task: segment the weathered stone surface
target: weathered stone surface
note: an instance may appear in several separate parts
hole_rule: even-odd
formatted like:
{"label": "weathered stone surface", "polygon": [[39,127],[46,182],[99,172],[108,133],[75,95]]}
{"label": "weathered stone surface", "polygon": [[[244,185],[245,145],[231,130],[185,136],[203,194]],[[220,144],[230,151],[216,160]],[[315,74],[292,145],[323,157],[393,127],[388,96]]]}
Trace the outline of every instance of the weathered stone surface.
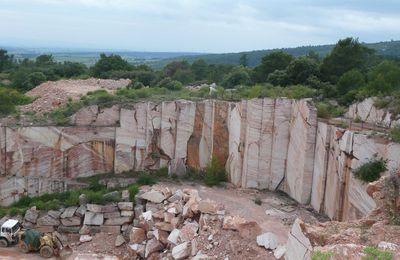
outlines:
{"label": "weathered stone surface", "polygon": [[155,238],[154,238],[150,240],[149,240],[146,245],[145,252],[145,258],[146,258],[151,254],[155,252],[161,251],[164,247],[163,247],[162,243]]}
{"label": "weathered stone surface", "polygon": [[205,200],[201,200],[198,204],[198,208],[200,212],[210,214],[216,214],[218,209],[218,206],[215,201],[214,201],[207,199]]}
{"label": "weathered stone surface", "polygon": [[132,228],[129,235],[130,241],[130,243],[142,243],[145,239],[146,241],[146,233],[144,229],[135,227],[132,227]]}
{"label": "weathered stone surface", "polygon": [[172,255],[173,259],[179,260],[181,259],[185,259],[191,255],[191,246],[189,242],[185,242],[176,246],[172,249]]}
{"label": "weathered stone surface", "polygon": [[288,240],[287,243],[287,250],[285,255],[285,259],[290,260],[297,260],[301,259],[305,260],[307,259],[311,259],[311,253],[313,249],[309,239],[305,236],[302,230],[301,225],[303,223],[300,219],[296,219],[289,234]]}
{"label": "weathered stone surface", "polygon": [[88,211],[85,215],[84,222],[85,225],[97,225],[95,226],[103,225],[104,219],[104,217],[102,213],[96,213]]}
{"label": "weathered stone surface", "polygon": [[161,192],[153,190],[152,190],[148,192],[146,192],[140,196],[142,197],[141,198],[154,203],[159,203],[163,202],[166,198]]}
{"label": "weathered stone surface", "polygon": [[118,235],[115,241],[115,246],[118,247],[119,247],[126,243],[126,242],[123,236],[122,235]]}
{"label": "weathered stone surface", "polygon": [[78,207],[72,206],[74,207],[69,207],[65,209],[63,213],[62,213],[60,217],[63,219],[64,218],[69,218],[73,217]]}
{"label": "weathered stone surface", "polygon": [[237,228],[241,237],[247,238],[254,239],[261,233],[261,229],[259,225],[254,221],[246,221],[246,222],[238,224],[238,226]]}
{"label": "weathered stone surface", "polygon": [[278,244],[277,238],[276,235],[270,232],[268,232],[261,235],[257,236],[257,243],[260,247],[261,246],[265,247],[265,249],[269,249],[273,250],[277,248]]}
{"label": "weathered stone surface", "polygon": [[67,226],[80,226],[81,224],[81,218],[76,216],[72,217],[66,218],[62,218],[61,221],[62,225]]}
{"label": "weathered stone surface", "polygon": [[195,236],[196,235],[199,228],[199,227],[198,223],[194,222],[193,223],[189,223],[184,225],[180,231],[179,236],[181,242],[188,242],[192,240]]}
{"label": "weathered stone surface", "polygon": [[180,230],[179,229],[176,229],[172,230],[172,231],[168,237],[168,242],[174,245],[177,245],[178,243],[178,239],[180,234]]}
{"label": "weathered stone surface", "polygon": [[133,202],[119,202],[118,205],[119,210],[132,211],[133,211]]}
{"label": "weathered stone surface", "polygon": [[37,209],[36,211],[36,207],[32,208],[31,208],[26,211],[24,218],[27,221],[35,224],[36,223],[39,216],[39,212]]}
{"label": "weathered stone surface", "polygon": [[75,212],[75,215],[81,217],[83,217],[85,214],[86,210],[87,210],[85,205],[80,205],[82,206],[79,206]]}
{"label": "weathered stone surface", "polygon": [[132,222],[132,218],[128,217],[120,217],[118,218],[114,218],[106,219],[103,225],[108,226],[120,226],[124,224],[128,224]]}
{"label": "weathered stone surface", "polygon": [[55,219],[48,215],[46,215],[37,219],[37,225],[42,226],[56,226],[60,225],[60,221],[57,219]]}

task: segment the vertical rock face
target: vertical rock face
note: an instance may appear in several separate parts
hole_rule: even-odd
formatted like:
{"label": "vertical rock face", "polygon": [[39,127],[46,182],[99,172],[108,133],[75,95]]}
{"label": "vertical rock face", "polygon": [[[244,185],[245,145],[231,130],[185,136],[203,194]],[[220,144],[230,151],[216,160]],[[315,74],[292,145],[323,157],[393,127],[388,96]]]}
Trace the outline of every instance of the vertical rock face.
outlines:
{"label": "vertical rock face", "polygon": [[288,150],[286,170],[286,181],[285,190],[290,196],[301,203],[310,203],[314,162],[314,153],[316,137],[317,116],[316,111],[307,101],[297,101],[293,103],[290,127],[289,147]]}
{"label": "vertical rock face", "polygon": [[377,155],[388,160],[389,171],[398,169],[400,162],[400,144],[393,144],[381,139],[369,138],[365,135],[348,131],[323,123],[317,123],[316,110],[307,100],[272,99],[266,98],[230,102],[211,100],[196,102],[181,100],[158,103],[145,102],[103,109],[94,106],[83,109],[73,117],[76,127],[29,127],[13,128],[0,126],[0,205],[9,205],[23,194],[38,195],[48,192],[69,190],[69,179],[108,172],[140,171],[169,167],[170,173],[184,174],[187,167],[203,170],[214,156],[225,169],[230,182],[239,187],[275,190],[280,189],[302,204],[310,203],[318,211],[338,220],[351,220],[368,214],[376,205],[366,192],[366,185],[353,177],[352,171]]}

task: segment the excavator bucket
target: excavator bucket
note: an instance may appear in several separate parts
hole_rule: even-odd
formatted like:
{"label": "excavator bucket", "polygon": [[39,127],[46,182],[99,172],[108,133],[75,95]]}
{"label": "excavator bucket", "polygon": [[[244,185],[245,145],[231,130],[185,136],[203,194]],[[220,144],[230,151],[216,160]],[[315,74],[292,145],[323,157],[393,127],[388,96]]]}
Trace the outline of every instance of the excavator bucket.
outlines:
{"label": "excavator bucket", "polygon": [[67,243],[66,239],[61,234],[56,231],[57,232],[53,232],[53,237],[52,235],[54,245],[55,245],[57,253],[56,254],[62,258],[63,258],[73,253],[73,251]]}

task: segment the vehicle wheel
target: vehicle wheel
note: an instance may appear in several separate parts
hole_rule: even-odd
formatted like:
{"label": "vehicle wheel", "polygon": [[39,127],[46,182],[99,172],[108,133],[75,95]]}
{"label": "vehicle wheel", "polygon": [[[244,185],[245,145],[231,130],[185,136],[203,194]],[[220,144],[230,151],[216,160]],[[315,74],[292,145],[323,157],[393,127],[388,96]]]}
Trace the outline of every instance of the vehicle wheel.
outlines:
{"label": "vehicle wheel", "polygon": [[4,247],[8,247],[8,241],[4,238],[0,238],[0,248]]}
{"label": "vehicle wheel", "polygon": [[21,241],[19,244],[19,248],[21,252],[26,253],[30,252],[29,251],[29,249],[25,242]]}
{"label": "vehicle wheel", "polygon": [[49,258],[53,256],[54,252],[53,248],[49,247],[51,246],[44,245],[46,246],[41,247],[40,251],[40,255],[45,258]]}

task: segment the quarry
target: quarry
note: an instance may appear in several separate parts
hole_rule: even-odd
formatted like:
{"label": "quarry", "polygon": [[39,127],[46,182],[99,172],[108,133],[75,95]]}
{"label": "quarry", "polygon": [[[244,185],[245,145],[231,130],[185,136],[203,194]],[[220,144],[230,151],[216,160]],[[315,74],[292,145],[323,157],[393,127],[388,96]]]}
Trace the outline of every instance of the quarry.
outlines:
{"label": "quarry", "polygon": [[[317,118],[317,112],[311,99],[256,98],[242,101],[228,101],[209,99],[199,101],[179,100],[155,102],[151,101],[114,105],[107,107],[92,105],[84,107],[70,117],[68,125],[13,124],[5,120],[0,127],[0,206],[7,207],[27,196],[32,197],[78,190],[88,186],[80,179],[103,176],[98,180],[110,190],[105,196],[116,196],[117,200],[98,204],[88,201],[85,194],[79,195],[79,204],[47,211],[31,207],[22,215],[13,216],[26,226],[46,232],[60,232],[75,251],[69,259],[92,259],[100,256],[109,259],[326,259],[313,257],[334,255],[340,259],[364,259],[369,254],[363,249],[370,245],[389,251],[396,257],[400,256],[399,226],[391,225],[391,217],[397,217],[399,205],[399,168],[400,144],[390,141],[384,132],[393,125],[390,114],[375,107],[370,99],[349,107],[344,123],[360,117],[368,124],[382,129],[381,133],[366,127],[348,127]],[[220,187],[207,187],[197,181],[188,181],[183,178],[189,173],[201,174],[213,160],[218,161],[226,173],[226,182]],[[369,161],[378,158],[384,160],[388,166],[380,179],[369,183],[356,178],[353,171]],[[127,188],[137,180],[135,173],[150,174],[164,170],[169,177],[154,184],[141,186],[132,199]],[[118,87],[126,82],[102,83],[93,79],[88,83]],[[11,248],[0,252],[0,257],[9,257],[16,253]],[[69,97],[63,92],[63,102],[51,102],[56,108]],[[34,105],[41,110],[50,109],[38,101]],[[394,213],[388,216],[388,206],[394,203]],[[84,96],[87,90],[78,88]],[[4,216],[2,222],[11,217]]]}

